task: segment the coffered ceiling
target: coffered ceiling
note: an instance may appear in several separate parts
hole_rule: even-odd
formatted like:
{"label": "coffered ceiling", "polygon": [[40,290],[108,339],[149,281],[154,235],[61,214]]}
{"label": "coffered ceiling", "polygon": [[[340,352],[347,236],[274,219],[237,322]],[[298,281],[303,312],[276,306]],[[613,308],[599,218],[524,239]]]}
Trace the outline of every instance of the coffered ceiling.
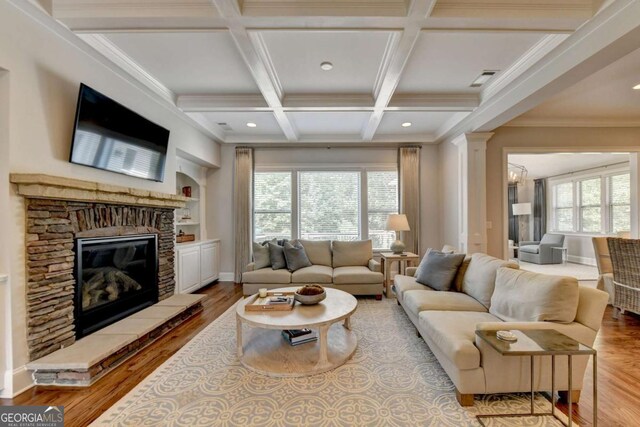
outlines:
{"label": "coffered ceiling", "polygon": [[[542,69],[567,42],[580,43],[578,28],[588,22],[604,34],[607,29],[596,20],[603,14],[602,0],[490,0],[160,0],[50,0],[50,14],[164,100],[175,105],[221,143],[339,143],[362,144],[415,142],[431,143],[512,119],[528,105],[541,102],[543,89],[572,69],[555,65],[552,71]],[[606,7],[620,19],[634,7],[632,0],[614,0],[615,7]],[[496,72],[481,87],[470,86],[485,71]],[[640,26],[632,23],[608,23],[628,33]],[[576,67],[586,60],[593,51],[572,59]],[[331,70],[323,70],[321,64],[330,62]],[[522,82],[533,77],[525,89]],[[613,20],[603,15],[604,23]]]}

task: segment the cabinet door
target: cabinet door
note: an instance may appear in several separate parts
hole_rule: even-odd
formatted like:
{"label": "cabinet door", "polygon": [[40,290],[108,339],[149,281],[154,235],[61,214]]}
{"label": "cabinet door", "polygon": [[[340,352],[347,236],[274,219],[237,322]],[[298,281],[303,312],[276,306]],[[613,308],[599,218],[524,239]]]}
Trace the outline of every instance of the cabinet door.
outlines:
{"label": "cabinet door", "polygon": [[178,250],[178,288],[180,293],[188,293],[200,286],[200,246],[195,246]]}
{"label": "cabinet door", "polygon": [[219,278],[219,256],[218,245],[217,241],[212,243],[207,243],[202,245],[201,250],[201,281],[203,285],[215,280]]}

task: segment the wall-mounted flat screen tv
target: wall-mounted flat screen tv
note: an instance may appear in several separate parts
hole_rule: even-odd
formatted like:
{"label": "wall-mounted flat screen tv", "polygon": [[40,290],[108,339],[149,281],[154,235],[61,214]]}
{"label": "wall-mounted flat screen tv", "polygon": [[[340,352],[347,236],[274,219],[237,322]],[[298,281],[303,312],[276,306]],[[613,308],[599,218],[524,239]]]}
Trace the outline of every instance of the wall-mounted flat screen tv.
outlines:
{"label": "wall-mounted flat screen tv", "polygon": [[155,181],[163,181],[166,155],[170,131],[150,121],[86,85],[81,83],[78,101],[70,158],[70,162]]}

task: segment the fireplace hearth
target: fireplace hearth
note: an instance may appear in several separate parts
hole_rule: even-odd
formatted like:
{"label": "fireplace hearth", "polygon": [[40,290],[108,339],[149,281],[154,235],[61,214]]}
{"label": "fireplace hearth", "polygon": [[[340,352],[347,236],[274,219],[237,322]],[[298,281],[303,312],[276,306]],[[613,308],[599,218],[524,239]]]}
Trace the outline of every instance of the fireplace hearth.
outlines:
{"label": "fireplace hearth", "polygon": [[158,301],[158,240],[155,234],[99,238],[79,238],[75,240],[75,314],[76,338],[80,338],[109,325],[123,318],[154,304]]}

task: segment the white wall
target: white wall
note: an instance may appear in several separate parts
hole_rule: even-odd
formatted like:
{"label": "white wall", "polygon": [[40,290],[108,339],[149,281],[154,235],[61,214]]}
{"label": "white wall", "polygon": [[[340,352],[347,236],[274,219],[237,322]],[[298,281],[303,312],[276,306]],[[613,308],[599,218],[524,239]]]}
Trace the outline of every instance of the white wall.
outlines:
{"label": "white wall", "polygon": [[450,143],[446,142],[438,145],[439,181],[439,201],[440,207],[439,211],[440,243],[457,246],[459,241],[459,219],[460,213],[459,202],[458,185],[460,177],[460,170],[458,162],[458,147]]}
{"label": "white wall", "polygon": [[[5,207],[9,205],[9,172],[10,168],[9,161],[10,148],[8,127],[9,115],[9,73],[0,68],[0,206]],[[11,328],[9,303],[10,299],[10,283],[0,280],[0,394],[4,388],[5,374],[9,367],[7,363],[9,358],[7,353],[10,349],[10,340]],[[9,247],[7,237],[0,238],[0,275],[6,275],[10,273]],[[0,236],[9,236],[9,211],[5,208],[0,208]]]}
{"label": "white wall", "polygon": [[[255,168],[274,166],[294,167],[304,165],[337,166],[372,164],[393,166],[397,164],[397,148],[344,148],[334,147],[330,149],[324,148],[258,148],[254,150]],[[233,170],[235,147],[228,145],[222,147],[221,158],[222,168],[209,172],[207,191],[208,205],[207,211],[216,213],[208,218],[208,234],[210,238],[220,238],[222,250],[221,269],[222,273],[232,273],[234,266],[233,211]],[[437,146],[423,146],[421,152],[421,183],[422,187],[421,208],[421,244],[423,251],[428,247],[442,246],[439,234],[438,171]],[[222,277],[230,277],[226,274]]]}
{"label": "white wall", "polygon": [[[25,172],[49,174],[171,193],[175,192],[176,149],[192,152],[205,164],[218,166],[220,158],[217,144],[175,113],[175,107],[170,107],[146,89],[134,83],[122,72],[109,68],[107,60],[83,43],[74,35],[24,1],[19,3],[40,21],[29,16],[9,2],[3,0],[0,4],[0,68],[8,70],[9,103],[9,121],[8,167],[10,172]],[[72,164],[68,160],[79,82],[84,82],[151,120],[171,131],[164,183],[157,183]],[[9,309],[11,334],[2,334],[5,346],[12,348],[5,369],[18,371],[11,384],[5,384],[5,392],[17,392],[31,383],[28,374],[20,369],[28,360],[26,334],[24,257],[25,224],[23,199],[12,193],[7,209],[2,210],[10,216],[0,224],[10,224],[6,233],[1,233],[1,248],[10,245],[11,301]],[[7,158],[3,156],[0,192],[0,201],[7,184],[6,177]]]}

